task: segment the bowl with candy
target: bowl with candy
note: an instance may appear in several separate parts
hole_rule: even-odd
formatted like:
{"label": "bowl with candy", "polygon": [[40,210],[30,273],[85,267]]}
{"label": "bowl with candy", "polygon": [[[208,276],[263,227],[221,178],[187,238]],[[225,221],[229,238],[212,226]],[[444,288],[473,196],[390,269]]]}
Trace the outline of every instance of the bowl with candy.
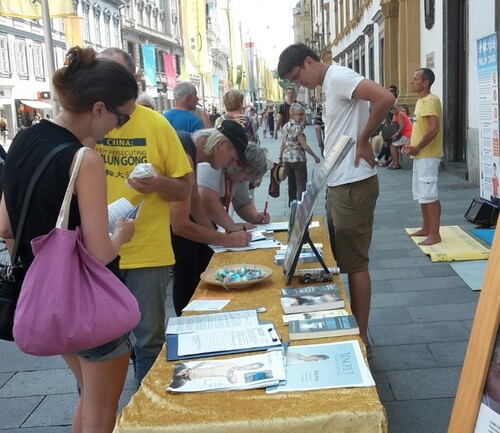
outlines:
{"label": "bowl with candy", "polygon": [[208,269],[200,275],[200,279],[206,283],[216,285],[227,289],[240,288],[244,288],[260,282],[264,280],[272,275],[272,269],[263,265],[247,264],[234,264],[232,265],[228,265],[218,268]]}

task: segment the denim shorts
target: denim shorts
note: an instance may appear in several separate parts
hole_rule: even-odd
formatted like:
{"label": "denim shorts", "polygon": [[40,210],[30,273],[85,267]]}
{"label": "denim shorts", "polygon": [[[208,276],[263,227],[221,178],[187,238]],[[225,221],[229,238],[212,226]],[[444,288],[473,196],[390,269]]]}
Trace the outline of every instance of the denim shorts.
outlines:
{"label": "denim shorts", "polygon": [[130,339],[130,333],[128,333],[119,338],[94,348],[76,352],[76,355],[90,362],[99,362],[111,360],[119,357],[131,351],[132,345]]}

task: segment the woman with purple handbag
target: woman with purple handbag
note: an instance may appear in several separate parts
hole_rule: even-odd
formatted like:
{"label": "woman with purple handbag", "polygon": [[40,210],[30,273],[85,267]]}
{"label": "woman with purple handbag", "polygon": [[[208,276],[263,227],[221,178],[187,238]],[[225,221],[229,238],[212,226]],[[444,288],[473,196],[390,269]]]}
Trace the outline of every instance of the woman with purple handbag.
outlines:
{"label": "woman with purple handbag", "polygon": [[[28,277],[37,267],[38,254],[31,249],[31,240],[51,237],[53,232],[75,234],[82,240],[76,243],[93,263],[91,267],[96,268],[106,281],[119,289],[119,280],[110,270],[118,276],[117,255],[120,247],[132,238],[134,231],[134,221],[121,219],[117,222],[111,236],[108,232],[108,222],[106,180],[102,157],[92,148],[112,129],[127,123],[135,106],[138,90],[134,76],[117,62],[96,58],[96,52],[91,48],[74,47],[68,51],[64,67],[56,71],[53,77],[53,85],[63,109],[53,122],[45,120],[19,133],[13,141],[5,167],[4,196],[0,205],[0,236],[12,239],[16,234],[29,181],[41,160],[62,143],[72,143],[55,154],[37,181],[30,200],[19,245],[19,256],[26,273],[14,320],[14,337],[17,344],[16,329],[25,330],[26,311],[20,312],[24,297],[30,292],[33,315],[30,320],[36,325],[38,321],[37,309],[42,317],[47,312],[64,310],[55,298],[36,297],[37,287],[26,287]],[[119,397],[122,391],[128,367],[130,352],[129,332],[135,324],[131,323],[121,335],[92,347],[82,343],[79,350],[60,353],[74,374],[82,391],[74,414],[72,432],[111,432],[114,426]],[[37,269],[40,293],[55,274],[65,274],[64,264],[58,272],[57,263],[63,257],[54,257],[50,268]],[[61,230],[58,218],[67,189],[69,215]],[[89,279],[85,272],[71,269],[71,278],[76,284]],[[140,316],[137,307],[130,298],[127,302],[134,316],[132,323]],[[79,318],[75,318],[77,330],[88,326]],[[97,292],[101,288],[101,282],[92,277],[90,283],[95,282]],[[54,335],[63,333],[61,329],[55,329]],[[74,284],[66,284],[69,293]],[[48,346],[61,347],[54,344],[47,340]],[[38,354],[49,354],[39,350],[33,350]],[[74,194],[70,189],[74,180]],[[72,339],[70,334],[62,338]],[[97,334],[95,341],[100,341]]]}

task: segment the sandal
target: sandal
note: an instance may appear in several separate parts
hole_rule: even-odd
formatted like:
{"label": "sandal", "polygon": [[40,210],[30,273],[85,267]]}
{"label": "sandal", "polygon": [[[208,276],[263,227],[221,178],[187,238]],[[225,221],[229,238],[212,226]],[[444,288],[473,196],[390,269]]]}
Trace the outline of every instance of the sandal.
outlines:
{"label": "sandal", "polygon": [[401,166],[399,165],[391,165],[387,168],[391,170],[396,170],[401,169]]}
{"label": "sandal", "polygon": [[380,167],[384,167],[388,165],[387,164],[386,162],[379,161],[381,162],[378,162],[378,166]]}

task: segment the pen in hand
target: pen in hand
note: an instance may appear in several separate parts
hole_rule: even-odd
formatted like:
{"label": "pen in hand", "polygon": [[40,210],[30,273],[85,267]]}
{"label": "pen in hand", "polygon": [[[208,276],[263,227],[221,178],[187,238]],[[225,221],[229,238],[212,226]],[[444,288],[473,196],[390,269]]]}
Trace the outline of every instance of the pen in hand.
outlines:
{"label": "pen in hand", "polygon": [[269,204],[267,200],[265,203],[265,205],[263,213],[263,218],[262,222],[264,222],[266,218],[266,213],[268,209],[268,204]]}

